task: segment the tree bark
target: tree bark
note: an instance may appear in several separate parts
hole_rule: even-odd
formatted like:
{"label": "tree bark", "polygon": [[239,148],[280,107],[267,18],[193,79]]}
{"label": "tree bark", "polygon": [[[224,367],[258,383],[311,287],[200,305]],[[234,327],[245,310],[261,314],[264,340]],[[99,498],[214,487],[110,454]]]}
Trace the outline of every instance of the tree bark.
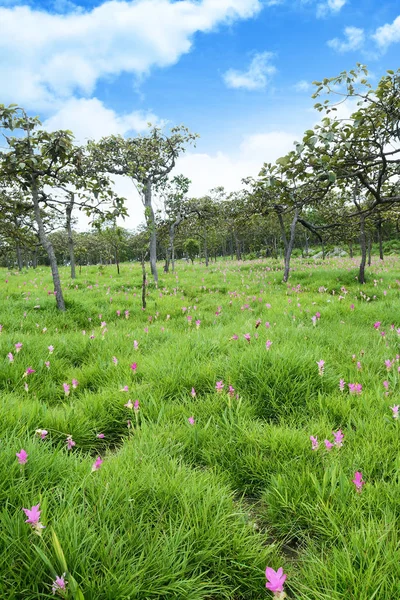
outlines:
{"label": "tree bark", "polygon": [[371,266],[371,258],[372,240],[372,236],[373,235],[369,234],[368,239],[368,266]]}
{"label": "tree bark", "polygon": [[352,243],[353,242],[349,243],[349,248],[350,258],[353,258],[353,245]]}
{"label": "tree bark", "polygon": [[365,216],[361,214],[360,219],[360,239],[361,257],[361,261],[359,269],[359,283],[364,284],[365,282],[365,269],[367,257],[367,246],[366,242],[365,223]]}
{"label": "tree bark", "polygon": [[21,271],[23,267],[21,249],[18,243],[16,246],[16,251],[18,270]]}
{"label": "tree bark", "polygon": [[62,291],[57,262],[54,250],[52,245],[46,234],[40,211],[39,200],[39,196],[36,179],[33,176],[31,188],[35,218],[38,228],[39,238],[43,247],[46,251],[49,259],[53,280],[54,290],[56,297],[57,308],[62,311],[65,311],[65,304]]}
{"label": "tree bark", "polygon": [[72,280],[76,278],[76,267],[74,249],[74,243],[73,239],[71,222],[72,220],[72,212],[74,204],[74,196],[73,193],[70,202],[66,207],[66,226],[68,241],[68,247],[70,260],[71,276]]}
{"label": "tree bark", "polygon": [[207,268],[209,264],[208,248],[207,241],[207,231],[205,227],[204,229],[204,250],[205,264]]}
{"label": "tree bark", "polygon": [[291,256],[294,245],[296,229],[296,227],[299,215],[299,210],[300,209],[296,208],[292,222],[290,228],[290,235],[289,242],[287,242],[286,233],[285,236],[286,241],[285,264],[283,281],[287,282],[289,277],[290,265]]}
{"label": "tree bark", "polygon": [[152,186],[150,178],[145,185],[144,194],[144,199],[145,213],[147,225],[150,235],[150,244],[149,244],[151,272],[156,286],[158,285],[157,258],[157,242],[155,218],[154,211],[152,205]]}
{"label": "tree bark", "polygon": [[145,309],[146,307],[146,279],[145,260],[144,255],[142,255],[141,266],[142,264],[142,308]]}
{"label": "tree bark", "polygon": [[288,242],[286,234],[284,222],[282,213],[279,211],[277,212],[281,233],[281,238],[284,245],[284,252],[285,256],[286,256],[288,248]]}

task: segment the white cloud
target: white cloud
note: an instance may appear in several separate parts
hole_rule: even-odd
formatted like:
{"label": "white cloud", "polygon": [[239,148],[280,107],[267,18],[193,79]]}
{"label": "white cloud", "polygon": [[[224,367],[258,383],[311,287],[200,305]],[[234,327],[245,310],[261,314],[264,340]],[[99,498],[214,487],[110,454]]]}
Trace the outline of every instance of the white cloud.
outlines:
{"label": "white cloud", "polygon": [[400,15],[390,24],[386,24],[378,28],[375,33],[372,37],[380,47],[385,50],[389,45],[393,43],[400,42]]}
{"label": "white cloud", "polygon": [[147,74],[153,66],[164,67],[174,64],[181,55],[190,51],[195,32],[209,32],[222,24],[252,17],[263,8],[260,0],[184,0],[177,2],[170,0],[141,0],[121,1],[109,0],[87,12],[75,11],[61,15],[32,9],[28,6],[0,7],[0,20],[2,27],[0,42],[0,78],[2,82],[2,102],[18,102],[36,110],[51,110],[57,104],[77,93],[87,96],[91,95],[99,79],[127,72],[138,76]]}
{"label": "white cloud", "polygon": [[330,15],[339,13],[340,11],[346,3],[347,0],[328,0],[323,3],[319,3],[317,6],[317,17],[325,17]]}
{"label": "white cloud", "polygon": [[301,80],[294,85],[294,89],[299,92],[307,92],[312,88],[312,84],[308,82],[305,80]]}
{"label": "white cloud", "polygon": [[81,98],[71,98],[65,102],[61,108],[44,122],[44,127],[51,131],[62,129],[69,129],[74,132],[78,143],[83,143],[88,139],[98,139],[103,136],[118,134],[125,135],[132,131],[137,132],[146,130],[149,122],[153,125],[159,124],[160,122],[156,115],[150,112],[144,113],[137,111],[128,114],[118,115],[111,109],[105,107],[103,103],[96,98],[87,99]]}
{"label": "white cloud", "polygon": [[262,52],[264,53],[259,53],[254,56],[247,71],[240,71],[233,69],[229,69],[224,75],[224,80],[227,86],[231,88],[243,88],[249,90],[256,90],[265,88],[270,79],[276,72],[275,66],[271,65],[271,59],[275,56],[269,52]]}
{"label": "white cloud", "polygon": [[332,39],[327,42],[328,46],[341,53],[360,49],[364,45],[365,37],[364,30],[360,28],[354,27],[346,27],[344,30],[345,40],[341,40],[337,38]]}

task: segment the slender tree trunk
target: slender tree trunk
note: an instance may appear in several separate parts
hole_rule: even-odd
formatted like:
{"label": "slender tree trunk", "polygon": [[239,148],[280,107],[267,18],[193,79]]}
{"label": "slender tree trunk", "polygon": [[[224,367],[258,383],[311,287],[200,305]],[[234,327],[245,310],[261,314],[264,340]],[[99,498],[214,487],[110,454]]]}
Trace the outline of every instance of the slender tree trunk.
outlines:
{"label": "slender tree trunk", "polygon": [[371,266],[371,258],[372,240],[372,236],[373,235],[369,234],[368,239],[368,266]]}
{"label": "slender tree trunk", "polygon": [[353,250],[353,244],[351,241],[349,244],[349,248],[350,258],[353,258],[354,255]]}
{"label": "slender tree trunk", "polygon": [[117,273],[119,276],[120,272],[119,255],[118,250],[118,246],[116,246],[115,249],[115,261],[117,268]]}
{"label": "slender tree trunk", "polygon": [[205,227],[204,229],[204,250],[205,264],[207,268],[209,264],[208,248],[207,241],[207,231]]}
{"label": "slender tree trunk", "polygon": [[305,235],[305,246],[304,251],[305,257],[308,257],[309,253],[309,246],[308,241],[309,243],[309,239],[306,233]]}
{"label": "slender tree trunk", "polygon": [[277,213],[281,232],[281,236],[284,247],[284,252],[285,256],[286,256],[288,249],[288,242],[286,234],[284,222],[282,213],[279,210]]}
{"label": "slender tree trunk", "polygon": [[39,200],[39,196],[36,179],[32,177],[32,182],[31,189],[34,208],[35,219],[38,227],[39,238],[43,247],[46,251],[49,259],[52,275],[58,310],[65,311],[65,304],[62,291],[57,262],[53,247],[50,241],[47,237],[40,211]]}
{"label": "slender tree trunk", "polygon": [[21,249],[18,243],[16,246],[16,252],[18,269],[20,272],[23,268],[23,264],[22,259]]}
{"label": "slender tree trunk", "polygon": [[321,243],[322,249],[322,259],[325,260],[326,255],[325,250],[325,246],[324,242]]}
{"label": "slender tree trunk", "polygon": [[[290,265],[291,256],[294,245],[296,229],[299,214],[299,210],[300,209],[296,208],[292,222],[290,228],[290,236],[285,255],[285,264],[283,282],[287,282],[289,277]],[[286,233],[285,236],[286,239]]]}
{"label": "slender tree trunk", "polygon": [[383,249],[382,230],[382,222],[380,219],[377,224],[377,228],[379,247],[379,254],[380,260],[384,260]]}
{"label": "slender tree trunk", "polygon": [[235,242],[236,254],[236,260],[240,261],[241,259],[240,243],[238,238],[236,230],[234,230],[233,233]]}
{"label": "slender tree trunk", "polygon": [[142,257],[141,263],[142,267],[142,306],[144,310],[146,307],[146,277],[145,262],[145,258],[143,254]]}
{"label": "slender tree trunk", "polygon": [[145,213],[147,225],[150,235],[150,245],[149,243],[151,273],[152,273],[155,284],[158,285],[157,258],[157,241],[155,217],[152,205],[152,186],[150,178],[146,183],[144,193],[144,199]]}
{"label": "slender tree trunk", "polygon": [[367,257],[367,246],[366,242],[365,223],[365,216],[361,214],[360,219],[360,239],[361,257],[361,261],[359,269],[359,283],[364,284],[365,282],[365,269]]}
{"label": "slender tree trunk", "polygon": [[66,208],[66,226],[68,241],[68,246],[70,263],[71,273],[71,278],[74,279],[76,278],[76,269],[74,249],[74,244],[72,232],[72,227],[71,223],[72,219],[72,212],[74,204],[74,196],[73,193],[70,202]]}
{"label": "slender tree trunk", "polygon": [[37,249],[36,247],[32,255],[32,263],[33,269],[36,269],[37,267]]}

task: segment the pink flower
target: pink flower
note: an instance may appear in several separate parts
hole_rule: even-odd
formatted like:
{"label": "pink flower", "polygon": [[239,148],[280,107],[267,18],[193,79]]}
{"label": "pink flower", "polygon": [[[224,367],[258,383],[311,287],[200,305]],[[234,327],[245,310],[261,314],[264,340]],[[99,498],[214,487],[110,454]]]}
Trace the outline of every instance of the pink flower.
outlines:
{"label": "pink flower", "polygon": [[40,523],[40,516],[41,512],[39,509],[40,503],[34,506],[30,509],[23,508],[22,510],[24,511],[26,516],[28,517],[25,523],[30,524],[35,531],[40,535],[40,530],[45,527]]}
{"label": "pink flower", "polygon": [[119,390],[122,392],[129,392],[129,389],[127,385],[125,386]]}
{"label": "pink flower", "polygon": [[391,407],[390,407],[392,411],[394,420],[399,418],[399,405],[395,405]]}
{"label": "pink flower", "polygon": [[312,316],[311,319],[314,327],[315,325],[316,327],[317,318],[316,316]]}
{"label": "pink flower", "polygon": [[324,372],[324,369],[325,361],[321,359],[322,360],[317,361],[317,363],[319,371],[319,375],[322,376],[323,376]]}
{"label": "pink flower", "polygon": [[344,379],[342,377],[339,382],[339,388],[341,392],[343,392],[345,388],[345,383],[346,383]]}
{"label": "pink flower", "polygon": [[115,365],[119,364],[118,363],[118,360],[114,355],[112,359],[112,360]]}
{"label": "pink flower", "polygon": [[48,434],[48,431],[43,429],[37,429],[35,432],[42,440],[45,439]]}
{"label": "pink flower", "polygon": [[7,354],[7,358],[8,358],[10,363],[13,363],[14,359],[13,355],[11,352]]}
{"label": "pink flower", "polygon": [[229,386],[228,395],[232,398],[234,397],[235,393],[235,389],[230,385]]}
{"label": "pink flower", "polygon": [[360,361],[358,361],[357,364],[357,368],[359,371],[362,370],[362,366]]}
{"label": "pink flower", "polygon": [[365,483],[362,478],[362,473],[360,472],[355,472],[354,477],[354,478],[352,481],[354,484],[356,488],[357,492],[359,492],[359,494],[362,490],[362,487]]}
{"label": "pink flower", "polygon": [[351,394],[361,394],[362,390],[362,384],[354,383],[349,383],[348,386]]}
{"label": "pink flower", "polygon": [[133,363],[130,365],[130,369],[131,368],[133,372],[136,372],[137,367],[137,363]]}
{"label": "pink flower", "polygon": [[269,340],[267,340],[266,343],[266,349],[269,350],[273,342]]}
{"label": "pink flower", "polygon": [[35,373],[35,370],[32,369],[32,367],[28,367],[25,372],[24,375],[25,376],[27,376],[31,374]]}
{"label": "pink flower", "polygon": [[104,439],[105,437],[106,436],[102,433],[100,433],[95,436],[99,439]]}
{"label": "pink flower", "polygon": [[48,348],[49,353],[52,354],[54,350],[54,347],[51,345],[49,345]]}
{"label": "pink flower", "polygon": [[79,383],[76,379],[72,379],[72,385],[73,389],[76,389],[78,387]]}
{"label": "pink flower", "polygon": [[386,390],[388,390],[389,386],[389,382],[385,380],[384,382],[383,380],[383,385]]}
{"label": "pink flower", "polygon": [[319,446],[319,445],[318,441],[317,436],[310,436],[310,438],[309,438],[312,444],[312,450],[317,450]]}
{"label": "pink flower", "polygon": [[333,448],[334,444],[332,444],[329,440],[325,439],[324,442],[326,449],[329,451]]}
{"label": "pink flower", "polygon": [[23,449],[21,449],[19,453],[16,453],[16,455],[18,459],[18,463],[21,465],[25,465],[27,462],[28,455],[26,451]]}
{"label": "pink flower", "polygon": [[284,583],[288,575],[282,573],[284,569],[280,568],[276,571],[269,567],[267,567],[265,573],[267,581],[265,587],[274,593],[279,592],[283,592]]}
{"label": "pink flower", "polygon": [[381,324],[382,323],[378,321],[374,323],[374,327],[375,329],[379,329]]}
{"label": "pink flower", "polygon": [[134,349],[137,350],[138,350],[139,343],[135,340],[134,339],[133,346],[134,344]]}
{"label": "pink flower", "polygon": [[97,457],[96,461],[93,463],[92,468],[92,472],[97,471],[98,471],[103,463],[103,460],[100,458],[102,457]]}
{"label": "pink flower", "polygon": [[217,392],[221,392],[223,390],[224,386],[223,381],[217,381],[216,384],[215,388]]}
{"label": "pink flower", "polygon": [[267,322],[266,321],[265,326],[267,329],[270,328],[270,324],[271,323]]}
{"label": "pink flower", "polygon": [[129,310],[125,310],[124,315],[125,313],[125,318],[128,319],[129,319]]}
{"label": "pink flower", "polygon": [[196,320],[195,322],[197,330],[198,329],[199,329],[201,322],[201,320]]}
{"label": "pink flower", "polygon": [[341,430],[339,430],[335,433],[336,432],[331,432],[333,433],[335,446],[339,448],[343,446],[343,442],[344,436]]}
{"label": "pink flower", "polygon": [[67,582],[65,579],[66,572],[60,577],[56,576],[56,578],[53,582],[52,587],[52,591],[53,595],[57,593],[60,593],[63,597],[64,593],[63,593],[66,589]]}
{"label": "pink flower", "polygon": [[249,333],[246,334],[245,333],[243,337],[250,343],[250,341],[251,337]]}
{"label": "pink flower", "polygon": [[47,369],[50,369],[50,361],[45,361],[45,363],[44,363]]}
{"label": "pink flower", "polygon": [[191,391],[191,395],[193,398],[196,397],[196,392],[194,387],[192,387]]}
{"label": "pink flower", "polygon": [[132,400],[130,398],[126,404],[124,404],[124,408],[125,407],[129,409],[132,410],[133,406]]}
{"label": "pink flower", "polygon": [[139,404],[139,400],[135,400],[133,407],[134,411],[137,412],[138,412],[140,408]]}
{"label": "pink flower", "polygon": [[188,420],[189,424],[193,425],[195,424],[195,420],[193,416],[189,417]]}
{"label": "pink flower", "polygon": [[70,385],[66,383],[63,383],[63,387],[65,395],[68,396],[70,393]]}
{"label": "pink flower", "polygon": [[321,318],[321,314],[318,312],[317,311],[315,315],[317,319],[320,319]]}
{"label": "pink flower", "polygon": [[394,363],[394,360],[393,362],[389,359],[387,360],[385,360],[385,364],[387,371],[389,371]]}
{"label": "pink flower", "polygon": [[234,334],[231,339],[234,340],[238,340],[238,335]]}
{"label": "pink flower", "polygon": [[68,435],[66,441],[67,445],[67,449],[70,450],[76,445],[76,443],[72,438],[72,436]]}
{"label": "pink flower", "polygon": [[15,344],[16,352],[18,353],[21,349],[23,345],[23,344],[19,342]]}
{"label": "pink flower", "polygon": [[261,319],[257,319],[256,323],[255,324],[255,328],[257,329],[261,324]]}

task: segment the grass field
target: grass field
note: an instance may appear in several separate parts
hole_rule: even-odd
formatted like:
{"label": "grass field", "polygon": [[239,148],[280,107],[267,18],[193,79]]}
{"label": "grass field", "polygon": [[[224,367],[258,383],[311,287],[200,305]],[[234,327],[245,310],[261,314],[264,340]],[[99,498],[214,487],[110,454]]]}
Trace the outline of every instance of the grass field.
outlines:
{"label": "grass field", "polygon": [[[52,598],[52,582],[65,573],[66,589],[53,588],[59,597],[92,600],[176,599],[199,600],[273,598],[265,586],[265,567],[284,568],[286,598],[304,600],[395,600],[400,598],[400,425],[395,408],[400,402],[400,259],[392,257],[371,266],[366,286],[358,286],[356,262],[344,258],[324,262],[294,260],[290,284],[283,284],[279,262],[221,262],[209,266],[179,263],[175,274],[163,275],[158,290],[149,282],[146,311],[141,309],[141,266],[124,264],[118,277],[114,267],[86,267],[73,283],[62,268],[67,313],[56,312],[49,269],[0,273],[0,482],[0,598],[10,600]],[[23,509],[40,504],[42,530],[29,523]],[[363,484],[354,485],[355,473],[361,471]]]}

